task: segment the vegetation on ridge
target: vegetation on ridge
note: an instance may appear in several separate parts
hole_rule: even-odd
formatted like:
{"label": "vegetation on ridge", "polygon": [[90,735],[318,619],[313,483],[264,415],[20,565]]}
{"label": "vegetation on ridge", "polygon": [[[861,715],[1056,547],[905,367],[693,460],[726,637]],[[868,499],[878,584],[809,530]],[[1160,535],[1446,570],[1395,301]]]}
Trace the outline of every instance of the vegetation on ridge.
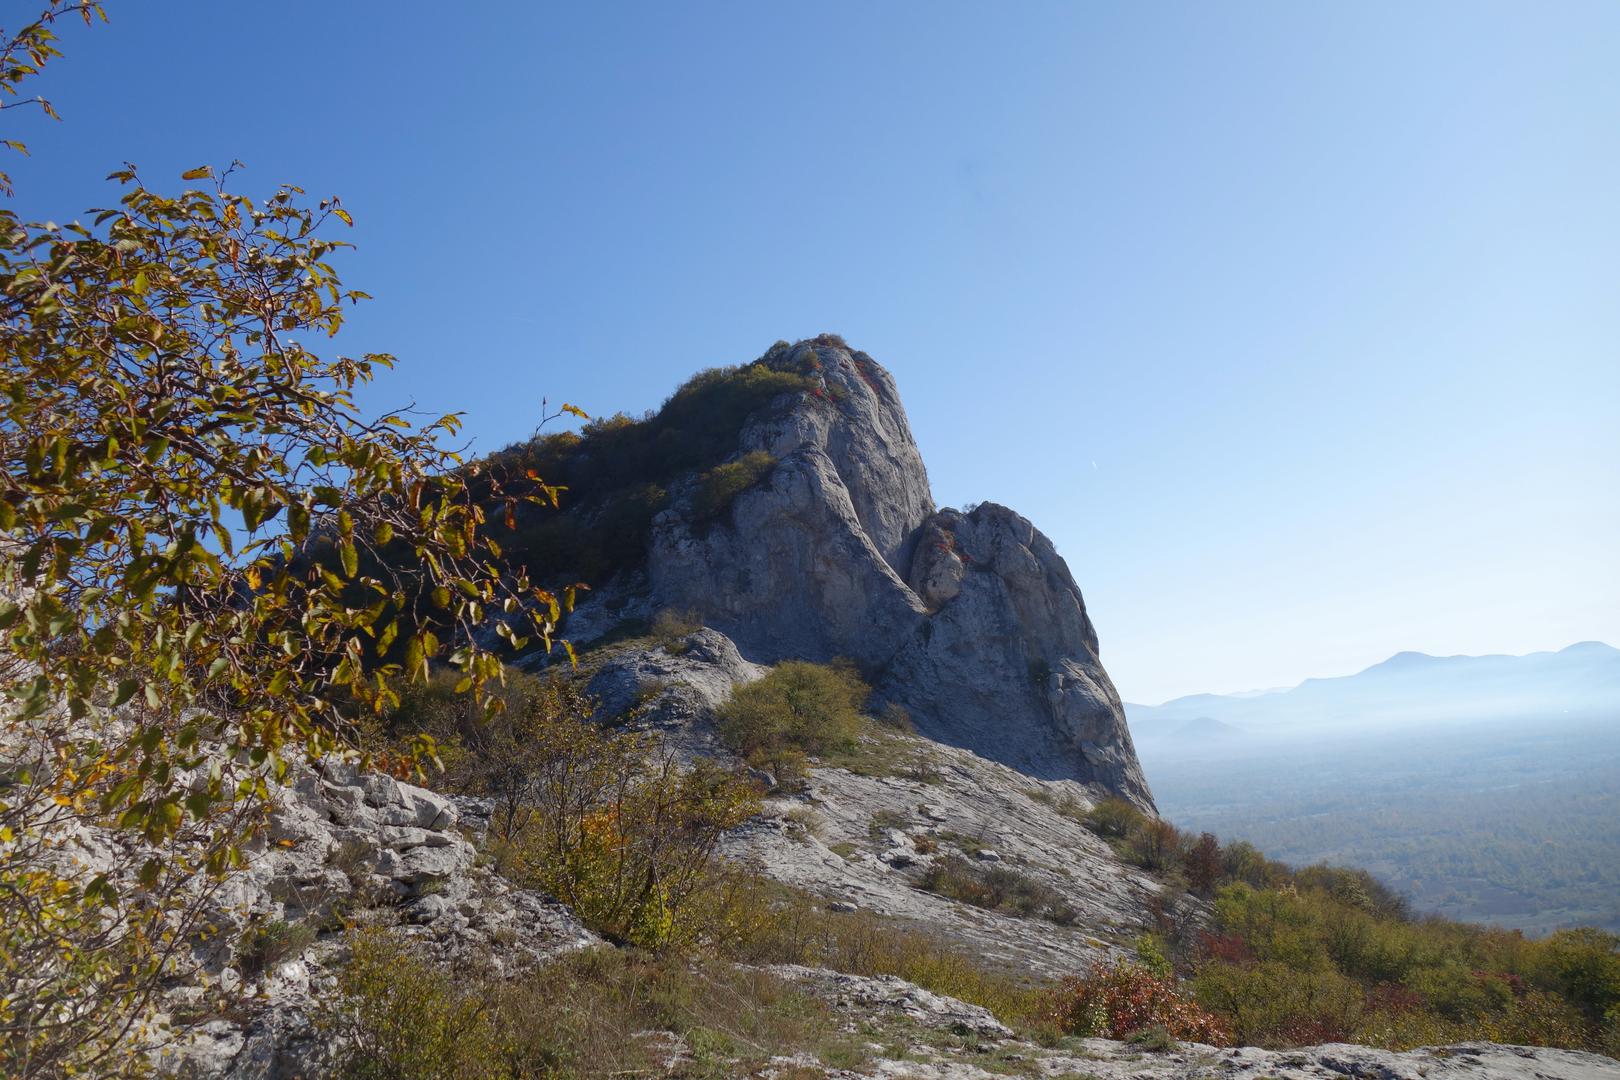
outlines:
{"label": "vegetation on ridge", "polygon": [[687,475],[702,473],[698,497],[700,515],[713,518],[726,511],[737,493],[757,482],[770,470],[767,457],[751,455],[727,465],[745,420],[783,394],[806,391],[814,384],[806,373],[780,368],[784,350],[779,348],[747,365],[708,369],[687,380],[659,409],[637,419],[621,413],[587,422],[580,431],[540,435],[489,455],[480,465],[492,500],[497,489],[521,490],[525,483],[543,482],[563,490],[563,514],[536,514],[519,508],[494,532],[511,564],[538,575],[563,569],[588,584],[600,584],[617,572],[644,564],[652,518],[668,505],[671,485]]}

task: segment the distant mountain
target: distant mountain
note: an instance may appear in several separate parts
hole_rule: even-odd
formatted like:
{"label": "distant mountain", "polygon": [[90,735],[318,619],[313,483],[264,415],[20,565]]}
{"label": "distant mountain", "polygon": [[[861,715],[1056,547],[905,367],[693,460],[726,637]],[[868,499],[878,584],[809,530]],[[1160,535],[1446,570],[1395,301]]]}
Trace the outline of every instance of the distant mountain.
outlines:
{"label": "distant mountain", "polygon": [[1562,716],[1620,719],[1620,649],[1592,640],[1557,651],[1517,656],[1499,655],[1438,657],[1416,652],[1401,652],[1352,676],[1315,678],[1283,691],[1224,695],[1195,694],[1156,706],[1125,705],[1131,728],[1143,738],[1161,738],[1190,722],[1217,722],[1223,726],[1272,731],[1477,720],[1529,719]]}

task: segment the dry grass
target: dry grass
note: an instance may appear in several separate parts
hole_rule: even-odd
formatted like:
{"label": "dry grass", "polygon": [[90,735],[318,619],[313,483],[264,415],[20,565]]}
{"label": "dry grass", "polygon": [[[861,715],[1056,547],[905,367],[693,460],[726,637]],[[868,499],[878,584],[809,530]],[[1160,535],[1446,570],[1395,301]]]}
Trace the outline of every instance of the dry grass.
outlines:
{"label": "dry grass", "polygon": [[[453,973],[416,955],[402,939],[382,930],[356,936],[353,960],[341,976],[346,1008],[334,1011],[332,1025],[354,1042],[339,1074],[349,1080],[464,1080],[516,1076],[593,1078],[658,1075],[713,1079],[749,1074],[774,1056],[804,1052],[838,1067],[861,1067],[868,1058],[855,1036],[845,1034],[830,1006],[766,973],[726,963],[603,948],[579,953],[515,978],[502,978],[490,968],[464,965]],[[672,1051],[682,1054],[673,1073],[664,1068]]]}
{"label": "dry grass", "polygon": [[1043,1026],[1041,1005],[1050,987],[1030,980],[1027,975],[987,965],[981,958],[948,944],[924,926],[910,920],[880,916],[870,912],[828,913],[819,899],[772,883],[757,881],[749,901],[754,917],[738,921],[741,930],[727,951],[736,958],[751,963],[796,963],[865,976],[895,975],[928,990],[982,1006],[1011,1027],[1029,1029]]}

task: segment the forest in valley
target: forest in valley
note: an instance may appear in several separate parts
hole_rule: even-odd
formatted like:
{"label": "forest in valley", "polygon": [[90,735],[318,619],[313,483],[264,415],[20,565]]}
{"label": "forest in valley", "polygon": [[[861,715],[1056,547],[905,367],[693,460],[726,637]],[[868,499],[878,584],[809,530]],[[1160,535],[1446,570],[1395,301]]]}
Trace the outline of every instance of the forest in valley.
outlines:
{"label": "forest in valley", "polygon": [[1296,865],[1322,861],[1365,868],[1410,899],[1414,909],[1541,934],[1580,924],[1620,930],[1620,729],[1613,723],[1531,718],[1519,723],[1452,725],[1312,739],[1263,738],[1243,731],[1178,743],[1150,738],[1137,743],[1160,809],[1181,827],[1252,842],[1274,858]]}

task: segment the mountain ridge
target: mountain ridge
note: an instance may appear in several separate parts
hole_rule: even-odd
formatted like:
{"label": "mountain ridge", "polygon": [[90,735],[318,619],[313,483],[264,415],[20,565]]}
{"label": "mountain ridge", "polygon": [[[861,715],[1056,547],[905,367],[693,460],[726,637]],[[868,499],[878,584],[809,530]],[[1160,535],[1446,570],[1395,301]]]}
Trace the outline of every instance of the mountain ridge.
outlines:
{"label": "mountain ridge", "polygon": [[1308,678],[1290,688],[1257,695],[1201,693],[1174,698],[1159,705],[1125,704],[1132,723],[1145,724],[1210,716],[1229,724],[1267,726],[1331,724],[1366,719],[1396,720],[1505,719],[1546,711],[1620,715],[1620,649],[1593,640],[1531,653],[1437,656],[1408,649],[1349,675]]}

